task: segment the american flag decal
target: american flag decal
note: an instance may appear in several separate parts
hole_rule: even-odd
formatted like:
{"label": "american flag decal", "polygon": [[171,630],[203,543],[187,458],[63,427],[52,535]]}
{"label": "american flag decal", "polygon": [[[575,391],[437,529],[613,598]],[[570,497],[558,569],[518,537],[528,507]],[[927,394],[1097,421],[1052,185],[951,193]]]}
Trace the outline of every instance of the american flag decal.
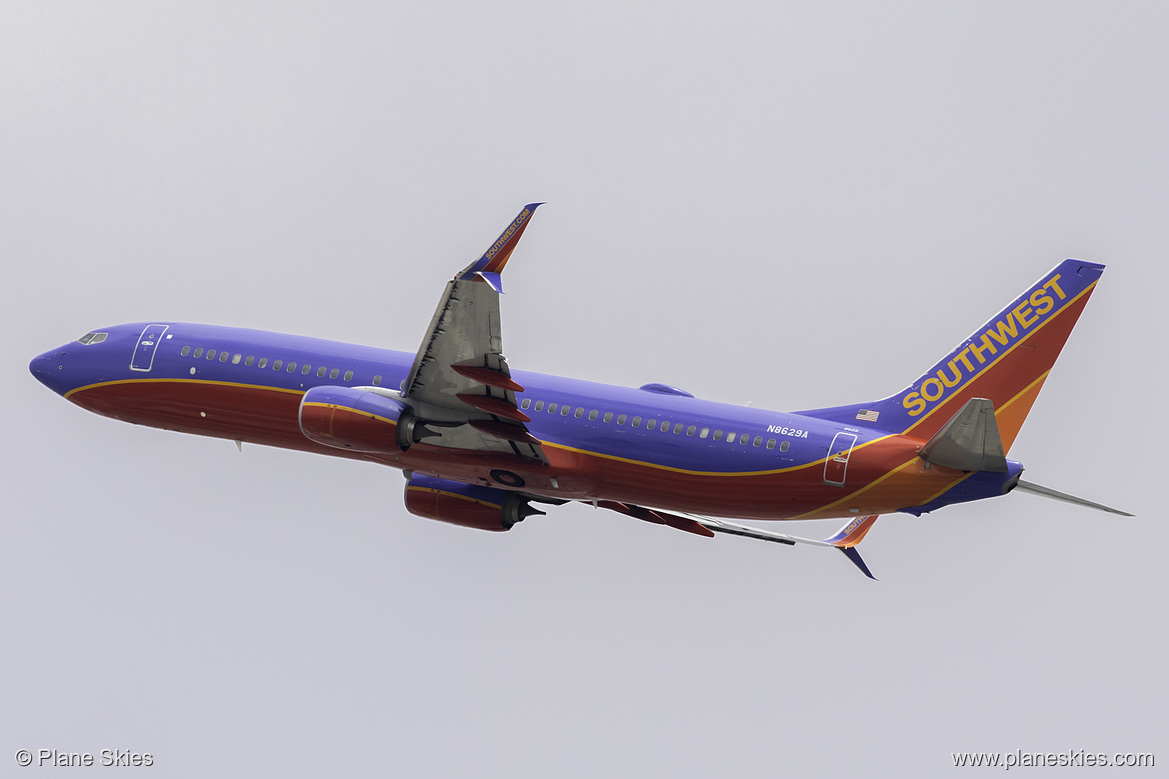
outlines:
{"label": "american flag decal", "polygon": [[879,415],[878,411],[861,410],[856,417],[857,420],[873,422],[877,421]]}

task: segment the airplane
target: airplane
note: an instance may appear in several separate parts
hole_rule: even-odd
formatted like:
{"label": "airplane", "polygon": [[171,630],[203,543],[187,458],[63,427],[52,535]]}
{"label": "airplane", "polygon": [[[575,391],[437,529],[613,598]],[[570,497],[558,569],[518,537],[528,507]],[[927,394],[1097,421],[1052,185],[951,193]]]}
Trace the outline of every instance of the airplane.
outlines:
{"label": "airplane", "polygon": [[[703,400],[677,387],[654,383],[628,388],[511,369],[503,351],[500,314],[503,270],[540,203],[527,204],[486,252],[448,282],[419,349],[412,353],[248,329],[155,320],[101,328],[32,359],[29,370],[41,383],[85,410],[136,424],[244,442],[377,462],[405,473],[405,508],[414,515],[481,530],[504,531],[548,507],[576,501],[700,536],[736,535],[788,545],[807,544],[838,549],[869,578],[875,578],[856,548],[882,513],[921,515],[948,505],[1000,496],[1016,489],[1120,515],[1130,514],[1022,480],[1023,465],[1005,457],[1105,267],[1069,258],[1047,273],[903,390],[880,400],[786,413]],[[843,518],[849,521],[834,535],[818,541],[732,521]]]}

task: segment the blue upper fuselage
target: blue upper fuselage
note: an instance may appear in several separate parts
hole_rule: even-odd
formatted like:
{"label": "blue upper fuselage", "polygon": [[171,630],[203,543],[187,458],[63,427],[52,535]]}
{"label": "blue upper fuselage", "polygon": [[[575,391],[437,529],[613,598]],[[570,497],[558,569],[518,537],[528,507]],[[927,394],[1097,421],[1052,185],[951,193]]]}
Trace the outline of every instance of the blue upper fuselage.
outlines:
{"label": "blue upper fuselage", "polygon": [[[516,399],[531,420],[528,427],[538,439],[612,456],[690,470],[740,472],[775,470],[822,458],[835,432],[845,429],[858,435],[857,445],[888,433],[771,411],[719,403],[661,391],[627,388],[515,370],[512,376],[526,389]],[[29,369],[44,384],[63,397],[80,388],[106,383],[142,380],[194,380],[270,387],[301,392],[321,385],[401,387],[415,357],[410,353],[270,332],[200,324],[147,322],[111,326],[95,331],[97,342],[74,341],[34,358]],[[146,340],[146,330],[156,328],[157,344]],[[145,359],[139,345],[149,343]]]}

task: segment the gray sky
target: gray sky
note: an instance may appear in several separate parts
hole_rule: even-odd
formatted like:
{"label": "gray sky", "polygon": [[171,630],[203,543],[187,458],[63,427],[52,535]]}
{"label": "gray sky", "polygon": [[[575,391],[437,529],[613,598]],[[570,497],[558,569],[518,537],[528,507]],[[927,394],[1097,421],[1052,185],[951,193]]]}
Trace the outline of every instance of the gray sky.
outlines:
{"label": "gray sky", "polygon": [[[1152,752],[1168,763],[1165,595],[1169,574],[1156,445],[1164,439],[1165,217],[1169,212],[1167,12],[1158,3],[621,3],[562,8],[543,3],[466,4],[4,3],[0,10],[0,216],[5,426],[1,585],[0,775],[36,775],[12,762],[17,748],[152,752],[155,775],[634,776],[940,776],[956,751]],[[1066,256],[1110,265],[1012,451],[1033,481],[1136,512],[1127,520],[1017,494],[924,516],[882,518],[863,546],[880,583],[868,582],[837,554],[720,538],[710,541],[575,505],[498,536],[431,523],[404,512],[401,475],[391,469],[128,426],[84,412],[42,388],[26,371],[30,357],[102,325],[157,318],[239,325],[415,350],[446,279],[480,254],[526,201],[546,200],[508,266],[503,337],[512,366],[623,384],[666,381],[705,397],[783,410],[861,401],[892,394]],[[835,521],[784,528],[828,536]]]}

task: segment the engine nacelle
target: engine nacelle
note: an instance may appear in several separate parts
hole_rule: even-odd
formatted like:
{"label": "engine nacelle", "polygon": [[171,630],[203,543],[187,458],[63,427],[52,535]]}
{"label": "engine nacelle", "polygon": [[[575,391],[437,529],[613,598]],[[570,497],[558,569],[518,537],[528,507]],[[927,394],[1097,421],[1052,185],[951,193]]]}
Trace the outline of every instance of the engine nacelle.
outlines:
{"label": "engine nacelle", "polygon": [[363,452],[386,453],[401,451],[396,442],[397,425],[399,418],[409,409],[404,403],[381,394],[358,388],[334,386],[319,386],[307,390],[300,405],[299,420],[302,433],[312,441],[331,447]]}
{"label": "engine nacelle", "polygon": [[416,515],[461,526],[493,531],[505,531],[528,516],[545,513],[531,507],[528,499],[517,493],[415,474],[408,481],[405,491],[405,503],[409,512]]}

